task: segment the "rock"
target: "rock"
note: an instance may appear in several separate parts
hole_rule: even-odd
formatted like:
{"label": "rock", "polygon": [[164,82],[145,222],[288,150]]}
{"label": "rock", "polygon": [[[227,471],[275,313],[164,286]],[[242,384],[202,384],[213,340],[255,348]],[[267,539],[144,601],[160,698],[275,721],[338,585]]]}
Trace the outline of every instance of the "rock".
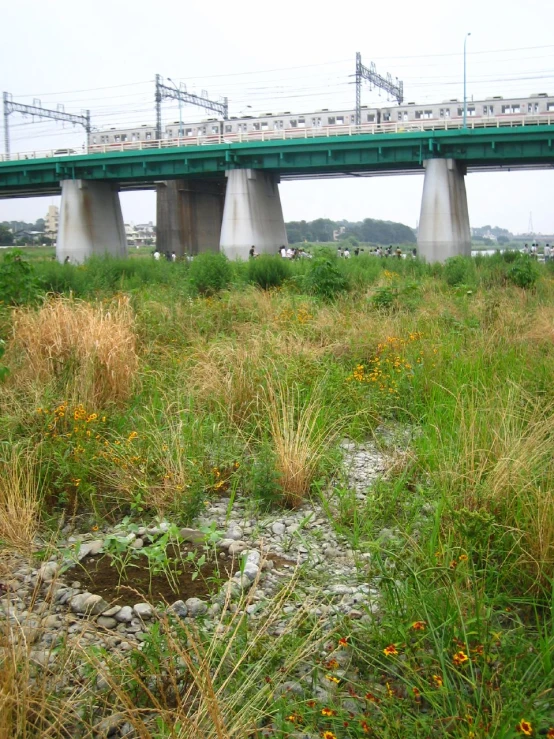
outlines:
{"label": "rock", "polygon": [[56,578],[59,569],[59,565],[55,562],[50,561],[42,564],[38,572],[38,575],[41,580],[45,582],[51,582]]}
{"label": "rock", "polygon": [[121,623],[130,623],[133,618],[134,614],[133,609],[129,606],[122,606],[119,610],[114,616],[117,621]]}
{"label": "rock", "polygon": [[243,550],[243,556],[246,556],[246,562],[251,563],[255,565],[259,565],[261,559],[261,555],[259,551],[255,549]]}
{"label": "rock", "polygon": [[247,561],[242,570],[242,572],[235,573],[235,579],[242,574],[247,577],[250,582],[253,582],[257,577],[259,573],[259,568],[257,565]]}
{"label": "rock", "polygon": [[119,732],[120,728],[124,721],[124,716],[120,712],[104,718],[94,726],[94,731],[98,737],[110,737]]}
{"label": "rock", "polygon": [[246,574],[242,574],[239,572],[231,579],[237,583],[238,587],[243,591],[248,589],[251,587],[252,581]]}
{"label": "rock", "polygon": [[61,618],[57,615],[53,614],[47,616],[42,620],[42,624],[43,628],[50,628],[57,629],[61,624]]}
{"label": "rock", "polygon": [[117,613],[118,614],[121,609],[121,607],[117,605],[109,609],[104,612],[103,615],[105,617],[115,617]]}
{"label": "rock", "polygon": [[198,617],[207,613],[208,607],[205,602],[198,598],[189,598],[185,603],[188,611],[188,615],[194,618]]}
{"label": "rock", "polygon": [[117,627],[118,623],[115,618],[108,617],[104,616],[99,616],[96,622],[100,627],[108,629],[113,629]]}
{"label": "rock", "polygon": [[231,545],[235,543],[233,539],[224,538],[226,539],[221,539],[217,544],[218,547],[225,550],[228,550]]}
{"label": "rock", "polygon": [[49,664],[51,653],[46,650],[31,650],[29,654],[30,660],[41,667],[45,667]]}
{"label": "rock", "polygon": [[281,684],[276,686],[274,692],[276,696],[281,696],[289,693],[300,697],[304,695],[304,689],[300,683],[293,681],[286,681]]}
{"label": "rock", "polygon": [[281,536],[285,533],[286,529],[285,525],[283,523],[277,521],[277,522],[273,523],[271,527],[271,531],[276,535]]}
{"label": "rock", "polygon": [[109,608],[109,604],[100,596],[91,594],[86,592],[72,597],[70,603],[71,610],[76,613],[90,616],[93,615],[100,615]]}
{"label": "rock", "polygon": [[180,531],[180,535],[183,541],[191,543],[201,543],[205,540],[205,536],[200,530],[189,528],[182,528]]}
{"label": "rock", "polygon": [[172,612],[180,618],[185,618],[188,614],[188,609],[186,604],[182,600],[178,600],[169,606],[168,610]]}
{"label": "rock", "polygon": [[90,555],[91,556],[97,555],[102,549],[104,544],[104,540],[99,539],[87,542],[81,544],[78,553],[78,559],[81,560]]}
{"label": "rock", "polygon": [[138,550],[143,548],[144,544],[144,542],[142,538],[136,538],[130,544],[131,548]]}
{"label": "rock", "polygon": [[148,603],[142,602],[144,603],[139,603],[135,605],[133,609],[135,613],[139,618],[143,619],[151,619],[154,614],[154,610],[152,606]]}
{"label": "rock", "polygon": [[243,535],[243,531],[239,525],[235,524],[230,524],[224,538],[235,540],[236,541],[241,539]]}
{"label": "rock", "polygon": [[234,555],[238,554],[247,549],[247,544],[243,541],[238,540],[232,542],[229,547],[228,551],[230,555]]}

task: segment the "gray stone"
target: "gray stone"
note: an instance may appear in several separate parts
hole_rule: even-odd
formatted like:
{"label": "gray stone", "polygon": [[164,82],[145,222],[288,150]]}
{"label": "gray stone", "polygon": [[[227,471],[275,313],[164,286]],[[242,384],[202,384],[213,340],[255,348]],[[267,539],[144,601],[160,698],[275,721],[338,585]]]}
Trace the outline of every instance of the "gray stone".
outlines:
{"label": "gray stone", "polygon": [[261,559],[261,555],[259,551],[255,549],[250,549],[248,550],[244,550],[242,554],[246,557],[246,562],[251,563],[255,565],[259,565]]}
{"label": "gray stone", "polygon": [[109,629],[113,629],[117,627],[118,623],[115,618],[108,617],[104,616],[99,616],[96,622],[100,627]]}
{"label": "gray stone", "polygon": [[100,539],[88,542],[82,543],[79,549],[78,555],[79,561],[86,557],[90,555],[91,556],[97,555],[102,549],[104,544],[104,541]]}
{"label": "gray stone", "polygon": [[130,623],[133,618],[133,609],[129,606],[123,606],[114,616],[117,621],[121,623]]}
{"label": "gray stone", "polygon": [[237,541],[242,539],[243,533],[241,527],[236,524],[230,524],[225,535],[225,538]]}
{"label": "gray stone", "polygon": [[198,598],[190,598],[185,602],[186,608],[187,606],[189,616],[194,618],[203,615],[207,613],[208,607],[205,602]]}
{"label": "gray stone", "polygon": [[252,584],[252,580],[245,574],[241,574],[239,571],[232,579],[234,583],[235,581],[241,590],[246,590],[250,588]]}
{"label": "gray stone", "polygon": [[181,600],[179,600],[170,605],[168,610],[172,612],[180,618],[185,618],[188,614],[188,609],[186,604]]}
{"label": "gray stone", "polygon": [[42,622],[42,626],[45,628],[58,628],[61,624],[61,618],[57,615],[53,614],[45,617]]}
{"label": "gray stone", "polygon": [[144,542],[142,538],[136,538],[130,544],[131,548],[138,550],[143,548],[144,544]]}
{"label": "gray stone", "polygon": [[100,615],[109,608],[109,604],[99,595],[94,595],[87,592],[82,594],[73,596],[70,602],[71,610],[76,613],[81,614],[85,614],[91,616],[96,615]]}
{"label": "gray stone", "polygon": [[52,582],[56,577],[58,573],[59,565],[55,562],[50,561],[42,564],[38,572],[39,578],[45,582]]}
{"label": "gray stone", "polygon": [[148,603],[141,603],[135,604],[133,609],[135,613],[139,618],[144,619],[151,619],[154,614],[154,610],[152,606]]}
{"label": "gray stone", "polygon": [[[244,575],[248,578],[250,582],[253,582],[257,577],[259,573],[259,568],[257,565],[247,561],[242,570],[242,573]],[[240,572],[234,576],[240,575]]]}
{"label": "gray stone", "polygon": [[200,530],[189,528],[182,528],[180,531],[180,535],[183,541],[191,543],[201,543],[205,540],[205,536]]}
{"label": "gray stone", "polygon": [[220,540],[217,544],[218,547],[225,550],[228,550],[231,545],[234,544],[234,540],[225,538]]}
{"label": "gray stone", "polygon": [[271,527],[271,531],[276,535],[281,536],[285,533],[286,528],[284,524],[280,522],[276,521],[278,522],[273,523]]}
{"label": "gray stone", "polygon": [[229,546],[228,551],[230,555],[235,555],[239,554],[247,548],[247,544],[243,541],[238,540],[234,542]]}
{"label": "gray stone", "polygon": [[117,605],[109,609],[104,612],[103,615],[105,617],[115,617],[117,613],[118,614],[121,609],[121,607]]}

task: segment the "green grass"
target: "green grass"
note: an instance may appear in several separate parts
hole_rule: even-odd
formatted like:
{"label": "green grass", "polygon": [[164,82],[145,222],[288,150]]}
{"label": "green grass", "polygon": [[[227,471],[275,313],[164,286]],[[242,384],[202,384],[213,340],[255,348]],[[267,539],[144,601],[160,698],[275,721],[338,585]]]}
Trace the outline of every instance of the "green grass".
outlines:
{"label": "green grass", "polygon": [[[337,531],[368,558],[360,558],[360,573],[382,593],[379,613],[338,622],[331,652],[323,658],[321,643],[305,641],[311,622],[298,622],[263,663],[267,634],[232,676],[238,682],[273,676],[299,648],[313,675],[331,687],[328,697],[286,695],[255,703],[260,713],[237,726],[243,708],[220,695],[224,728],[202,736],[255,736],[264,715],[282,739],[301,730],[315,735],[395,737],[523,737],[529,721],[533,736],[544,736],[554,724],[553,668],[554,468],[551,445],[554,416],[554,271],[550,265],[533,264],[530,284],[526,260],[498,255],[429,266],[418,260],[381,259],[367,255],[340,261],[334,254],[282,265],[279,257],[234,264],[207,257],[191,265],[141,258],[125,260],[96,259],[81,267],[30,259],[37,312],[46,292],[83,299],[108,311],[114,296],[129,296],[137,364],[121,363],[121,378],[113,377],[97,404],[80,396],[86,384],[76,382],[79,355],[67,347],[50,374],[30,377],[22,347],[12,329],[19,324],[5,296],[0,313],[0,337],[9,340],[2,361],[11,371],[0,386],[0,435],[3,449],[33,450],[44,521],[79,510],[96,523],[129,515],[137,522],[161,515],[189,524],[204,504],[226,491],[263,509],[320,500]],[[338,439],[368,440],[382,427],[410,430],[409,439],[388,446],[395,465],[361,502],[342,480],[329,495],[330,480],[337,481]],[[142,736],[190,736],[177,727],[184,715],[141,691],[128,673],[130,690],[117,689],[117,701],[129,708],[136,693],[157,716],[163,729],[141,728]],[[162,672],[154,650],[168,650],[172,636],[158,632],[148,653],[151,670]],[[326,260],[324,289],[314,289],[315,259]],[[238,630],[236,645],[250,643],[250,625]],[[330,661],[347,657],[348,670],[325,666]],[[110,394],[109,387],[129,387],[129,393]],[[522,266],[523,283],[510,271]]]}

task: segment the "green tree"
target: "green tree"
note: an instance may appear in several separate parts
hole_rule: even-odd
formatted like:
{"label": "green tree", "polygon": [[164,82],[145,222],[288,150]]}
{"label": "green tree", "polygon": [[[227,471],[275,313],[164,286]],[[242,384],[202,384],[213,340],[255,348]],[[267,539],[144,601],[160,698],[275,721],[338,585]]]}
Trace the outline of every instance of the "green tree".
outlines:
{"label": "green tree", "polygon": [[5,225],[0,225],[0,245],[9,245],[13,244],[14,239],[13,235],[9,229]]}

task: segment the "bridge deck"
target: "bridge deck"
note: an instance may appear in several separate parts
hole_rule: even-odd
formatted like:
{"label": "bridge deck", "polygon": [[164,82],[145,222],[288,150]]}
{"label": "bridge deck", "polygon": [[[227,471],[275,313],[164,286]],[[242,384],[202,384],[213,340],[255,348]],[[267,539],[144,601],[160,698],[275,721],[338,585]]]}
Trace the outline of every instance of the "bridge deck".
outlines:
{"label": "bridge deck", "polygon": [[425,160],[431,158],[452,158],[464,162],[469,170],[516,168],[542,168],[554,166],[554,118],[531,125],[511,125],[462,129],[458,127],[420,128],[414,131],[401,128],[401,123],[393,130],[365,131],[363,126],[346,134],[343,127],[338,135],[313,135],[314,129],[293,138],[249,137],[242,141],[211,141],[184,146],[171,142],[150,142],[160,145],[155,148],[120,147],[96,153],[62,156],[48,156],[24,159],[20,158],[0,162],[0,197],[16,197],[59,192],[59,181],[67,179],[106,180],[117,183],[125,189],[151,187],[155,181],[191,177],[223,177],[226,170],[241,168],[262,169],[280,174],[283,179],[354,175],[359,176],[421,172]]}

